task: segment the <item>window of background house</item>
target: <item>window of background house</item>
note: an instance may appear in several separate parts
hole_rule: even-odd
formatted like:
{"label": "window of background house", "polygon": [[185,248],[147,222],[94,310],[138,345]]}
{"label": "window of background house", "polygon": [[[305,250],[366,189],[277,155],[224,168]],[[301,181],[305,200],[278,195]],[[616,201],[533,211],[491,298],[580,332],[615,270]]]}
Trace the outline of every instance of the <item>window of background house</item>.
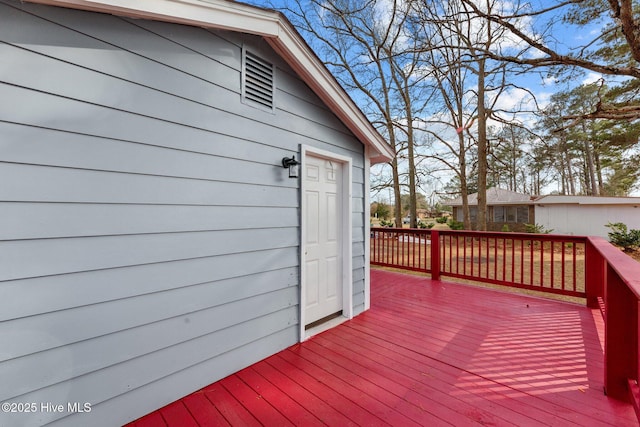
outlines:
{"label": "window of background house", "polygon": [[528,206],[518,206],[517,209],[517,221],[521,223],[527,223],[529,220],[529,210]]}

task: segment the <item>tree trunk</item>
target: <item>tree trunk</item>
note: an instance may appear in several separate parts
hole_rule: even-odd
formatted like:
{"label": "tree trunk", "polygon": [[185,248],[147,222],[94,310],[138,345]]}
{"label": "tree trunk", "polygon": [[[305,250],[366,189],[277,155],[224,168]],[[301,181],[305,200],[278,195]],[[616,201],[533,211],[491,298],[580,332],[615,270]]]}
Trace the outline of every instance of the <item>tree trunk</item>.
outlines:
{"label": "tree trunk", "polygon": [[569,189],[569,195],[576,195],[575,180],[573,174],[573,166],[571,157],[563,137],[562,145],[563,153],[565,160],[566,173]]}
{"label": "tree trunk", "polygon": [[463,222],[465,230],[471,230],[470,211],[468,200],[468,192],[466,166],[465,134],[464,128],[465,124],[464,121],[463,108],[461,103],[458,103],[457,108],[458,109],[459,127],[461,130],[458,134],[458,139],[459,147],[458,156],[459,168],[458,175],[460,179],[461,192],[463,207],[462,205],[463,213]]}
{"label": "tree trunk", "polygon": [[588,195],[598,196],[598,188],[596,180],[595,169],[593,155],[590,144],[586,139],[583,143],[585,154],[585,183],[588,188]]}
{"label": "tree trunk", "polygon": [[559,154],[560,161],[559,162],[558,168],[560,173],[561,179],[561,191],[563,195],[567,195],[568,180],[566,170],[566,164],[565,153],[562,151],[560,151]]}
{"label": "tree trunk", "polygon": [[[588,194],[596,196],[600,194],[599,193],[596,178],[594,161],[593,152],[591,145],[586,136],[583,142],[586,166],[586,174],[585,179],[588,189]],[[583,121],[582,126],[585,135],[586,133],[586,125]]]}
{"label": "tree trunk", "polygon": [[400,186],[399,179],[399,174],[397,158],[394,158],[392,162],[393,185],[394,195],[394,210],[395,226],[401,228],[402,226],[402,207]]}
{"label": "tree trunk", "polygon": [[511,191],[517,191],[517,176],[518,172],[517,167],[517,143],[516,138],[513,131],[513,127],[510,126],[511,135],[512,153],[512,161],[511,168],[512,180]]}
{"label": "tree trunk", "polygon": [[477,230],[483,231],[487,231],[487,202],[486,198],[487,170],[487,117],[485,107],[485,58],[478,59],[478,89],[477,87],[478,97],[477,119],[478,127],[478,170],[477,223]]}
{"label": "tree trunk", "polygon": [[414,143],[413,120],[413,115],[411,109],[410,97],[408,93],[408,89],[405,85],[405,109],[407,117],[408,158],[409,190],[409,196],[410,210],[409,214],[410,218],[410,228],[417,228],[417,208],[416,185],[416,171],[415,164]]}
{"label": "tree trunk", "polygon": [[594,150],[594,157],[597,177],[598,185],[598,194],[600,195],[604,195],[605,190],[604,189],[604,182],[602,174],[602,167],[601,163],[600,156],[597,150]]}
{"label": "tree trunk", "polygon": [[574,178],[573,171],[573,167],[571,159],[571,157],[567,157],[567,166],[570,194],[571,195],[576,195],[575,176]]}
{"label": "tree trunk", "polygon": [[[396,227],[402,227],[402,209],[400,185],[398,160],[396,155],[391,162],[394,199],[394,221]],[[395,135],[393,133],[393,124],[387,121],[386,127],[389,134],[389,144],[397,155],[398,151],[396,145]]]}

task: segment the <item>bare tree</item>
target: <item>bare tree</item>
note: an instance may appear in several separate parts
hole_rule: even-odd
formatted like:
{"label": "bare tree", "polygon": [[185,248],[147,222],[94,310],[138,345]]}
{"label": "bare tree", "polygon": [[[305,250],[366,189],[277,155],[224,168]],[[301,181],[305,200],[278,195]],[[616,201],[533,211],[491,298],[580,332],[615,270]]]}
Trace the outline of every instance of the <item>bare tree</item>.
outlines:
{"label": "bare tree", "polygon": [[[511,70],[507,62],[494,60],[487,52],[500,50],[507,44],[511,50],[523,51],[521,47],[510,43],[506,30],[484,16],[502,12],[503,3],[493,0],[485,0],[480,7],[487,14],[478,14],[463,1],[452,0],[422,3],[419,9],[425,29],[425,50],[429,54],[435,77],[451,121],[456,126],[458,143],[456,148],[441,136],[433,136],[451,151],[458,153],[458,176],[462,188],[463,208],[467,227],[469,212],[465,206],[467,175],[467,155],[471,147],[465,140],[472,141],[475,145],[478,201],[477,214],[477,228],[485,231],[487,226],[487,208],[486,201],[488,140],[487,131],[488,123],[492,120],[506,123],[507,119],[497,107],[500,97],[515,86],[507,81]],[[453,81],[464,75],[464,80]],[[472,98],[472,104],[467,103]]]}
{"label": "bare tree", "polygon": [[403,41],[388,44],[384,46],[384,50],[389,58],[390,75],[393,82],[393,94],[398,103],[396,123],[396,128],[406,142],[407,162],[407,177],[409,193],[409,209],[410,227],[417,227],[417,215],[418,199],[417,195],[416,140],[416,128],[417,120],[431,99],[434,93],[431,85],[425,84],[428,75],[424,73],[423,64],[421,57],[420,40],[416,35],[417,30],[410,19],[411,9],[405,6],[401,13],[401,19],[397,24],[400,30],[395,35]]}
{"label": "bare tree", "polygon": [[411,202],[410,207],[411,226],[417,226],[414,117],[420,114],[421,108],[429,100],[416,94],[424,80],[418,71],[419,57],[412,31],[408,26],[409,6],[411,2],[374,0],[363,1],[343,0],[295,0],[284,11],[295,26],[315,45],[325,63],[345,89],[352,95],[372,122],[388,140],[397,155],[391,163],[391,179],[380,179],[376,184],[378,190],[388,186],[393,188],[396,226],[402,226],[402,209],[401,196],[403,187],[407,187]]}
{"label": "bare tree", "polygon": [[[432,115],[424,120],[424,131],[429,135],[430,145],[435,148],[429,156],[444,164],[448,168],[455,173],[458,179],[463,206],[463,221],[465,229],[471,229],[470,211],[468,201],[468,172],[467,159],[471,145],[476,142],[465,130],[472,125],[475,108],[469,104],[469,91],[467,85],[468,68],[463,66],[464,50],[459,36],[464,30],[465,24],[460,20],[444,20],[442,10],[448,5],[434,2],[422,6],[418,11],[421,20],[423,33],[421,36],[425,43],[422,54],[439,93],[439,102],[433,104]],[[448,135],[455,135],[455,140],[451,139]],[[455,7],[454,2],[447,6]]]}

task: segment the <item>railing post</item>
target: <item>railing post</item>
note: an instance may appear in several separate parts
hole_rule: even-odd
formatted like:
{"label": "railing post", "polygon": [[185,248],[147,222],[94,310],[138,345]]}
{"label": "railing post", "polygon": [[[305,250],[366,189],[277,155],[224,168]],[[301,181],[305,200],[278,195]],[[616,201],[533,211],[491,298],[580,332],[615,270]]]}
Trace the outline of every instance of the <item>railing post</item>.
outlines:
{"label": "railing post", "polygon": [[604,297],[605,269],[606,262],[605,262],[604,258],[596,249],[588,237],[585,242],[585,290],[587,301],[587,306],[590,308],[598,308],[599,306],[598,297]]}
{"label": "railing post", "polygon": [[614,271],[611,266],[606,266],[605,305],[605,347],[604,351],[605,363],[605,391],[608,396],[625,401],[629,400],[628,379],[638,379],[638,299]]}
{"label": "railing post", "polygon": [[439,233],[437,230],[430,230],[431,234],[431,276],[432,280],[440,280],[440,256]]}

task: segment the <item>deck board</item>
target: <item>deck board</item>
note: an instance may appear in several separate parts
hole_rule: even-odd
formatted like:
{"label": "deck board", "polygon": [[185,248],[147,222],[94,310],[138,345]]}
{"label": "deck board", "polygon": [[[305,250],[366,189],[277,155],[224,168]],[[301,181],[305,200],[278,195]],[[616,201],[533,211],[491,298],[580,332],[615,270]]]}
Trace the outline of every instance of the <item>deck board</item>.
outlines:
{"label": "deck board", "polygon": [[212,403],[207,398],[204,393],[194,393],[181,400],[192,415],[199,426],[206,427],[221,427],[230,425],[228,421]]}
{"label": "deck board", "polygon": [[[476,420],[485,425],[504,425],[535,424],[535,420],[494,404],[491,400],[484,399],[481,406],[476,402],[470,403],[459,395],[446,392],[452,382],[458,378],[458,371],[454,371],[445,365],[439,367],[437,362],[420,360],[409,350],[402,349],[385,342],[378,342],[374,339],[368,340],[357,335],[345,335],[341,338],[322,338],[333,341],[340,345],[376,346],[376,351],[367,352],[365,357],[381,365],[388,367],[385,374],[402,384],[410,384],[412,389],[424,396],[424,400],[420,404],[428,407],[437,414],[441,410],[440,406],[445,408],[447,419],[454,421],[464,414],[471,414],[472,420]],[[394,360],[393,364],[389,365],[388,360]],[[463,419],[461,421],[471,422]]]}
{"label": "deck board", "polygon": [[242,378],[243,372],[249,369],[245,369],[220,381],[230,394],[236,398],[243,407],[257,419],[260,424],[265,425],[290,426],[295,425],[285,417],[279,410],[279,409],[286,413],[287,408],[283,407],[277,408],[273,406],[278,402],[272,401],[268,401],[257,391],[251,388]]}
{"label": "deck board", "polygon": [[[255,365],[254,369],[276,388],[288,396],[295,396],[300,400],[305,402],[305,406],[313,408],[313,411],[319,421],[325,424],[332,425],[346,425],[353,424],[350,418],[323,400],[315,394],[308,390],[309,384],[301,378],[295,380],[286,375],[281,371],[277,369],[278,363],[274,360],[270,360],[269,362]],[[284,369],[285,372],[290,369]],[[348,413],[348,410],[344,412]]]}
{"label": "deck board", "polygon": [[[278,381],[271,382],[258,373],[255,368],[241,370],[238,374],[239,379],[246,383],[252,390],[259,394],[260,398],[268,402],[275,408],[283,413],[287,414],[287,420],[296,425],[312,426],[323,425],[320,419],[316,417],[302,405],[281,390],[277,385]],[[281,425],[285,425],[285,421],[281,421],[273,424]]]}
{"label": "deck board", "polygon": [[[296,363],[291,363],[287,357],[288,352],[286,351],[267,359],[267,363],[279,370],[283,376],[287,376],[292,380],[297,382],[304,388],[317,397],[317,398],[349,419],[353,425],[369,425],[373,426],[382,425],[386,425],[383,421],[358,403],[358,395],[354,396],[354,400],[327,385],[321,378],[314,377],[311,372],[304,371],[304,367]],[[324,376],[323,380],[331,379],[331,377]]]}
{"label": "deck board", "polygon": [[160,420],[169,427],[188,425],[318,425],[541,426],[638,426],[632,406],[603,395],[603,323],[599,311],[573,304],[444,282],[434,282],[425,277],[372,269],[371,309],[352,320],[281,352],[138,420],[134,426],[152,425]]}
{"label": "deck board", "polygon": [[221,385],[220,381],[205,388],[202,391],[207,399],[220,413],[227,421],[230,425],[237,426],[243,426],[252,427],[261,425],[255,417],[230,393]]}
{"label": "deck board", "polygon": [[198,424],[186,407],[183,399],[175,402],[161,409],[160,412],[166,423],[168,426],[177,425],[188,427],[198,427]]}

